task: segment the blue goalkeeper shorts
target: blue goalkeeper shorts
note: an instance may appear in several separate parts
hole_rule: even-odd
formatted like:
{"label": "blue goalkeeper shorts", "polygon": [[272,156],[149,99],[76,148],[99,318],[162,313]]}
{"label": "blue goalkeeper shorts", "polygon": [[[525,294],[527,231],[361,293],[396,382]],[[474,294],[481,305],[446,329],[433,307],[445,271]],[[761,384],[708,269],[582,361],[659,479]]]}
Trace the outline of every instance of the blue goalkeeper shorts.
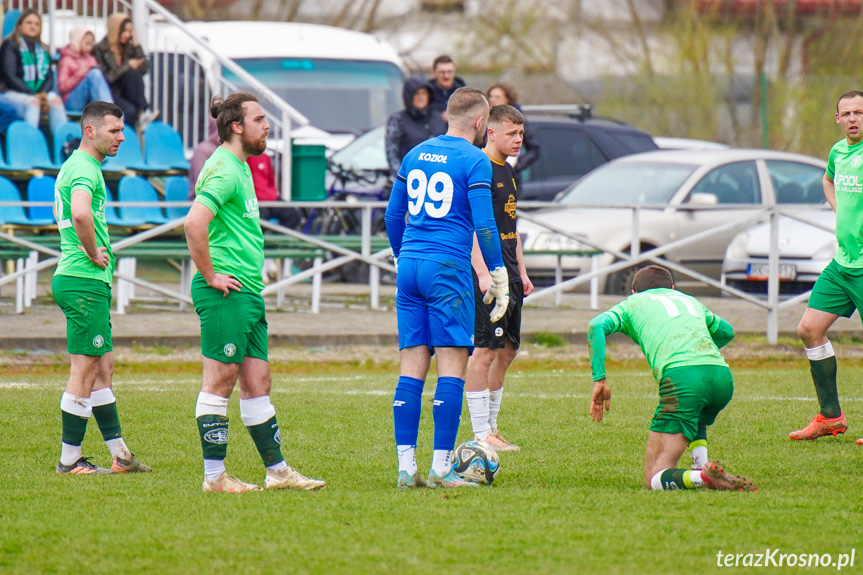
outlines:
{"label": "blue goalkeeper shorts", "polygon": [[398,260],[396,306],[400,349],[422,345],[426,345],[432,350],[436,347],[468,347],[472,352],[473,346],[475,306],[471,271],[454,265],[405,257]]}

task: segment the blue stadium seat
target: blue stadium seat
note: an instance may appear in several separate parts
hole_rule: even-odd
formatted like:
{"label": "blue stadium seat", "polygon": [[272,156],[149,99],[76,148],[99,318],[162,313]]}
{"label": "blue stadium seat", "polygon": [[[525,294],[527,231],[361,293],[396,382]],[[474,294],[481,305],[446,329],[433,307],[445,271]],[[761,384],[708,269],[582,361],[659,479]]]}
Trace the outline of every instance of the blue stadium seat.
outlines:
{"label": "blue stadium seat", "polygon": [[[56,179],[51,176],[43,176],[30,179],[27,189],[27,201],[54,202]],[[32,206],[28,208],[29,218],[33,225],[50,225],[55,223],[52,206]]]}
{"label": "blue stadium seat", "polygon": [[144,131],[144,147],[146,164],[150,169],[162,171],[177,170],[188,170],[190,165],[185,156],[182,140],[178,132],[164,122],[154,121]]}
{"label": "blue stadium seat", "polygon": [[50,156],[47,143],[42,132],[23,121],[14,121],[7,129],[7,159],[8,169],[18,171],[28,171],[33,169],[58,170],[59,166],[54,163]]}
{"label": "blue stadium seat", "polygon": [[63,146],[66,142],[76,138],[80,139],[82,135],[80,124],[76,122],[69,121],[61,124],[53,135],[53,144],[54,160],[57,165],[63,164],[62,150]]}
{"label": "blue stadium seat", "polygon": [[[161,200],[156,190],[144,178],[137,176],[124,176],[120,181],[118,192],[118,202],[156,202]],[[136,224],[124,224],[126,225],[159,224],[166,223],[168,220],[163,213],[161,208],[157,206],[142,206],[140,207],[119,207],[120,215],[125,222],[136,221],[141,222]]]}
{"label": "blue stadium seat", "polygon": [[[165,184],[165,201],[170,202],[188,202],[189,187],[188,178],[183,176],[168,177]],[[190,208],[185,206],[181,207],[167,206],[166,211],[167,217],[171,220],[186,216]]]}
{"label": "blue stadium seat", "polygon": [[[106,219],[106,223],[110,226],[124,227],[131,226],[141,225],[141,223],[127,223],[120,217],[118,208],[111,206],[106,206],[105,215]],[[106,190],[109,202],[115,201],[116,196],[110,188],[106,186]]]}
{"label": "blue stadium seat", "polygon": [[106,172],[122,172],[127,170],[144,171],[148,171],[148,167],[145,164],[139,140],[136,131],[127,125],[123,130],[125,141],[120,144],[117,155],[112,157],[110,156],[106,158],[102,165],[102,170]]}
{"label": "blue stadium seat", "polygon": [[[32,225],[22,206],[0,206],[0,225],[14,224],[17,225]],[[0,177],[0,202],[21,202],[22,198],[18,190],[10,180],[4,177]]]}
{"label": "blue stadium seat", "polygon": [[6,38],[8,35],[14,31],[17,22],[22,12],[18,9],[12,9],[6,11],[3,19],[2,38]]}

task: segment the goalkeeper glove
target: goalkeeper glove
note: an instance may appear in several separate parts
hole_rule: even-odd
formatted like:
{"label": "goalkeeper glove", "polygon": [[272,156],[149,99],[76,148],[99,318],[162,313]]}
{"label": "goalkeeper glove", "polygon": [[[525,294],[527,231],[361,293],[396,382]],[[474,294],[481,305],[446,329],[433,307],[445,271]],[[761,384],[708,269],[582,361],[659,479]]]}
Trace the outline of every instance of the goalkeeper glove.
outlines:
{"label": "goalkeeper glove", "polygon": [[493,324],[500,320],[505,314],[509,304],[508,275],[506,268],[502,266],[490,272],[492,283],[483,298],[483,304],[489,304],[494,301],[495,305],[490,314],[490,318]]}

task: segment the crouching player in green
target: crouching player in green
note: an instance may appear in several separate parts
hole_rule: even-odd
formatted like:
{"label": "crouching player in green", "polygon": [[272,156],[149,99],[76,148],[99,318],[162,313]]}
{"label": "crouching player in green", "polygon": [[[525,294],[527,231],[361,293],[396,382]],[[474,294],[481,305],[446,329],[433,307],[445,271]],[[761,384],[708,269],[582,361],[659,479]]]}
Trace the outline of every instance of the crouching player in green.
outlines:
{"label": "crouching player in green", "polygon": [[[594,384],[591,400],[591,416],[594,421],[602,421],[604,410],[609,411],[611,395],[605,372],[605,339],[608,334],[622,332],[639,344],[659,385],[660,400],[650,426],[644,469],[644,486],[656,490],[706,488],[720,490],[757,491],[749,480],[725,472],[721,464],[707,459],[707,428],[731,399],[733,392],[732,375],[719,350],[735,336],[729,324],[708,310],[697,299],[674,290],[672,274],[660,266],[648,266],[635,273],[632,284],[633,295],[595,318],[589,324],[588,339]],[[688,446],[692,451],[692,469],[677,469],[678,461]]]}

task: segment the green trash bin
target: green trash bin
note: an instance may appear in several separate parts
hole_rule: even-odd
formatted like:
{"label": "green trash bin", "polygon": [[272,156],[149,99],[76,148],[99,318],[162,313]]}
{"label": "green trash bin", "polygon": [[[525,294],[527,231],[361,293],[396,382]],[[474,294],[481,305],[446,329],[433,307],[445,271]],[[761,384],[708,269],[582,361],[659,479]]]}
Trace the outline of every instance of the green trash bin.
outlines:
{"label": "green trash bin", "polygon": [[326,147],[322,145],[292,145],[292,174],[291,181],[292,189],[291,199],[295,201],[321,201],[326,199],[325,177],[327,166]]}

